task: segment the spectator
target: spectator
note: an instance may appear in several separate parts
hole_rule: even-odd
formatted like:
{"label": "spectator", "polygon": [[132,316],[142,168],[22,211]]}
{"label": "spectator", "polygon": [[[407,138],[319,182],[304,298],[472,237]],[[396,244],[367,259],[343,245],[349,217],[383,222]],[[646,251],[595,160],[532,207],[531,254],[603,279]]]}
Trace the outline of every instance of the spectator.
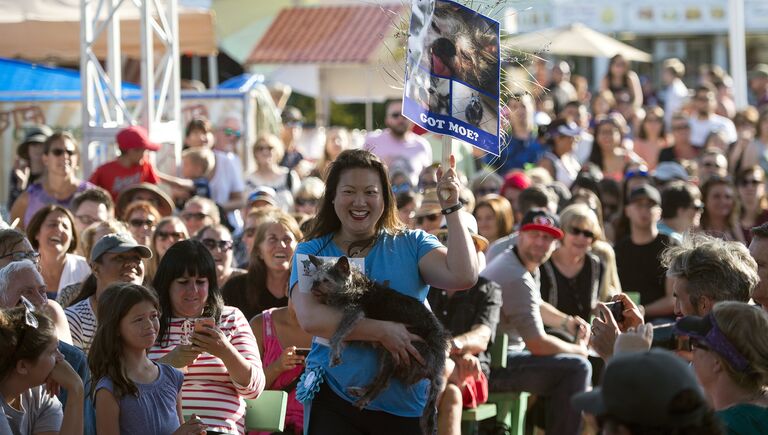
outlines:
{"label": "spectator", "polygon": [[215,225],[205,226],[196,233],[195,239],[201,242],[209,251],[214,261],[216,268],[217,282],[221,282],[223,287],[231,277],[244,274],[244,270],[233,267],[234,254],[233,253],[233,244],[232,236],[228,229],[222,225]]}
{"label": "spectator", "polygon": [[672,115],[682,110],[685,103],[688,98],[688,89],[682,80],[685,75],[685,66],[683,62],[676,58],[665,59],[662,69],[661,78],[664,87],[663,94],[664,108],[664,122],[667,129],[672,128]]}
{"label": "spectator", "polygon": [[469,181],[469,186],[474,196],[478,200],[484,196],[490,194],[498,194],[503,184],[503,179],[497,174],[488,169],[484,169],[477,172]]}
{"label": "spectator", "polygon": [[670,182],[679,181],[687,182],[690,177],[685,168],[679,163],[672,161],[666,161],[660,163],[652,173],[654,185],[658,188],[661,189],[665,188]]}
{"label": "spectator", "polygon": [[273,188],[276,192],[277,206],[286,211],[292,210],[294,194],[299,190],[300,179],[297,173],[283,166],[278,165],[285,151],[283,144],[276,135],[267,134],[257,138],[253,146],[253,153],[256,169],[246,177],[246,187],[252,191],[258,187],[265,186]]}
{"label": "spectator", "polygon": [[[264,389],[265,380],[257,344],[247,320],[238,309],[224,305],[216,280],[216,267],[210,252],[197,240],[183,240],[172,246],[161,261],[153,283],[160,302],[160,321],[157,341],[148,353],[149,359],[178,368],[186,367],[181,393],[182,407],[186,413],[199,415],[208,431],[224,433],[245,433],[245,399],[255,399]],[[184,332],[189,326],[187,318],[212,317],[215,325],[202,332],[195,332],[190,336]]]}
{"label": "spectator", "polygon": [[54,132],[46,125],[41,124],[31,126],[26,129],[24,138],[17,148],[17,157],[14,162],[13,170],[10,176],[9,193],[7,206],[10,210],[16,200],[28,187],[36,182],[43,176],[45,168],[42,160],[43,150],[43,144],[46,140]]}
{"label": "spectator", "polygon": [[723,178],[727,177],[728,163],[727,159],[722,150],[715,148],[706,148],[701,153],[698,160],[698,177],[701,186],[711,177]]}
{"label": "spectator", "polygon": [[[569,403],[570,397],[576,393],[586,391],[591,374],[591,367],[587,360],[588,324],[578,317],[568,316],[541,300],[538,267],[547,260],[556,240],[563,237],[555,216],[543,211],[530,211],[524,216],[516,244],[513,248],[505,251],[489,263],[481,276],[500,284],[502,291],[502,316],[500,330],[508,334],[510,344],[506,368],[493,369],[490,378],[490,391],[525,391],[549,397],[546,429],[547,433],[578,433],[582,417]],[[575,343],[568,343],[545,332],[544,325],[565,329],[575,336]]]}
{"label": "spectator", "polygon": [[266,219],[271,215],[281,210],[274,207],[263,207],[259,208],[251,208],[246,214],[243,231],[240,234],[235,243],[235,257],[237,266],[242,269],[248,269],[249,265],[249,260],[258,228],[261,222]]}
{"label": "spectator", "polygon": [[646,109],[646,114],[639,126],[639,130],[634,142],[634,150],[640,158],[646,162],[647,167],[651,170],[655,169],[659,158],[660,152],[668,146],[666,137],[666,133],[664,123],[664,111],[657,106]]}
{"label": "spectator", "polygon": [[214,142],[213,129],[209,120],[201,118],[197,118],[190,120],[185,129],[184,143],[183,148],[185,150],[191,148],[201,148],[199,147],[211,148]]}
{"label": "spectator", "polygon": [[[83,434],[84,390],[83,381],[63,357],[57,348],[58,342],[54,325],[44,314],[35,312],[34,307],[26,304],[0,312],[0,353],[4,356],[0,365],[0,387],[4,393],[0,397],[0,429],[4,434],[55,433],[66,435]],[[67,405],[63,410],[60,401],[53,395],[46,393],[44,386],[48,382],[54,382],[67,390]]]}
{"label": "spectator", "polygon": [[416,222],[416,228],[429,232],[440,228],[443,217],[440,210],[442,210],[436,189],[430,189],[425,191],[420,204],[414,215]]}
{"label": "spectator", "polygon": [[421,196],[411,191],[406,191],[397,194],[396,196],[398,215],[399,219],[408,229],[416,229],[416,219],[415,212],[420,207],[421,201]]}
{"label": "spectator", "polygon": [[733,240],[745,243],[739,224],[741,207],[732,181],[728,178],[722,178],[715,176],[711,176],[702,185],[701,189],[704,206],[699,229],[706,233],[725,240]]}
{"label": "spectator", "polygon": [[29,185],[14,203],[11,209],[11,220],[21,218],[20,229],[29,225],[34,214],[46,205],[53,204],[66,208],[70,207],[75,194],[96,186],[86,181],[78,179],[76,173],[78,162],[77,142],[69,132],[60,132],[50,136],[44,141],[42,158],[45,176],[38,182]]}
{"label": "spectator", "polygon": [[703,84],[696,87],[693,99],[694,112],[690,120],[691,132],[690,131],[691,143],[695,146],[704,146],[707,137],[710,133],[717,132],[721,132],[724,136],[725,144],[731,144],[737,140],[737,136],[735,126],[731,120],[722,116],[715,114],[715,110],[717,105],[716,96],[716,90],[710,85]]}
{"label": "spectator", "polygon": [[759,226],[752,229],[752,240],[749,246],[750,255],[754,258],[757,263],[758,268],[759,282],[752,295],[752,299],[765,310],[768,311],[768,223]]}
{"label": "spectator", "polygon": [[[433,287],[429,289],[428,299],[430,307],[446,329],[451,334],[450,355],[446,373],[448,381],[442,396],[438,401],[438,433],[459,435],[462,408],[474,408],[487,400],[488,382],[490,374],[490,358],[489,345],[494,340],[502,301],[500,285],[479,276],[477,283],[468,291],[452,292]],[[472,232],[474,224],[469,216],[464,215],[478,255],[488,246],[487,241]],[[447,243],[447,229],[441,229],[433,232],[443,244]]]}
{"label": "spectator", "polygon": [[577,100],[578,96],[575,87],[570,83],[571,70],[568,62],[561,61],[554,64],[552,67],[550,76],[551,80],[548,86],[549,92],[553,99],[555,115],[559,116],[564,109],[568,102]]}
{"label": "spectator", "polygon": [[27,229],[27,234],[34,249],[40,253],[40,266],[48,291],[48,295],[51,299],[55,299],[58,291],[71,284],[82,281],[90,272],[87,262],[84,258],[74,253],[77,247],[78,238],[74,231],[74,218],[69,210],[57,205],[47,205],[40,209],[32,218]]}
{"label": "spectator", "polygon": [[658,161],[661,162],[672,161],[680,163],[686,160],[693,160],[697,158],[702,147],[691,144],[691,130],[689,118],[681,113],[676,113],[672,115],[670,123],[672,146],[662,149],[659,154]]}
{"label": "spectator", "polygon": [[194,236],[201,228],[207,225],[220,224],[220,216],[218,208],[214,202],[208,198],[196,197],[191,197],[185,204],[184,208],[181,213],[181,217],[187,229],[190,236]]}
{"label": "spectator", "polygon": [[351,141],[349,132],[346,128],[340,127],[332,127],[326,131],[326,138],[322,155],[320,159],[317,163],[312,175],[324,180],[328,170],[328,166],[334,161],[343,150],[351,148]]}
{"label": "spectator", "polygon": [[751,91],[752,91],[756,107],[760,110],[764,109],[768,103],[768,65],[762,64],[758,64],[750,71],[749,78],[749,86]]}
{"label": "spectator", "polygon": [[483,162],[491,167],[498,174],[503,175],[514,169],[523,169],[526,165],[539,161],[543,155],[544,150],[535,133],[534,117],[534,106],[532,96],[526,93],[512,95],[507,103],[509,127],[499,157],[487,153],[483,158]]}
{"label": "spectator", "polygon": [[607,116],[615,110],[616,106],[616,100],[614,94],[609,89],[599,91],[592,100],[591,109],[591,120],[590,127],[594,127],[595,119]]}
{"label": "spectator", "polygon": [[600,86],[600,90],[610,90],[614,95],[620,92],[624,92],[628,93],[630,97],[629,101],[632,107],[639,108],[643,106],[643,96],[639,78],[635,72],[629,68],[627,60],[621,55],[617,54],[610,59],[607,74],[602,80]]}
{"label": "spectator", "polygon": [[76,234],[81,237],[84,230],[92,224],[102,222],[115,217],[115,208],[113,200],[107,191],[97,187],[86,190],[76,195],[73,199],[71,205],[71,210],[75,218],[75,226]]}
{"label": "spectator", "polygon": [[412,185],[417,185],[418,177],[422,169],[432,164],[432,150],[430,144],[423,138],[410,131],[412,124],[402,113],[402,102],[398,100],[390,100],[385,104],[386,116],[384,123],[387,128],[380,132],[370,133],[365,139],[366,149],[374,153],[392,170],[398,168],[404,171],[408,176]]}
{"label": "spectator", "polygon": [[701,200],[701,194],[698,188],[694,185],[690,183],[682,181],[673,181],[665,186],[661,193],[661,220],[657,223],[657,228],[660,234],[663,234],[679,242],[682,242],[684,234],[695,229],[699,226],[701,216],[704,206]]}
{"label": "spectator", "polygon": [[525,173],[520,171],[511,171],[504,178],[504,182],[499,192],[500,195],[508,200],[513,210],[517,207],[518,197],[520,196],[521,192],[530,187],[531,181]]}
{"label": "spectator", "polygon": [[282,157],[279,161],[279,165],[292,170],[297,169],[297,165],[303,160],[303,156],[298,148],[298,142],[301,138],[304,119],[303,115],[298,108],[291,106],[287,106],[282,110],[281,117],[283,127],[281,131],[281,139],[284,146],[284,153]]}
{"label": "spectator", "polygon": [[618,114],[612,114],[607,117],[597,119],[597,123],[595,129],[595,141],[589,161],[597,166],[602,170],[604,178],[610,178],[618,181],[623,179],[625,172],[630,165],[643,162],[635,153],[625,147],[624,140],[627,128],[626,122],[622,116]]}
{"label": "spectator", "polygon": [[145,246],[137,244],[127,233],[105,235],[97,242],[91,253],[90,262],[95,283],[94,287],[83,288],[71,306],[67,307],[65,311],[72,335],[74,345],[87,355],[97,327],[97,312],[99,299],[109,285],[115,282],[126,282],[140,285],[144,278],[144,269],[142,259],[151,258],[152,252]]}
{"label": "spectator", "polygon": [[741,208],[739,225],[744,239],[748,245],[751,240],[751,228],[758,226],[768,221],[768,198],[766,198],[765,183],[765,172],[758,166],[742,169],[736,175],[735,180],[739,201]]}
{"label": "spectator", "polygon": [[640,303],[644,306],[646,315],[651,318],[671,317],[674,311],[674,303],[671,286],[665,277],[666,271],[658,258],[663,251],[674,242],[672,238],[658,232],[657,225],[661,213],[659,192],[653,187],[646,184],[631,191],[625,209],[630,229],[629,235],[618,241],[615,247],[617,265],[622,288],[626,291],[640,292]]}
{"label": "spectator", "polygon": [[479,200],[474,209],[473,213],[474,217],[477,221],[478,233],[492,243],[501,237],[505,237],[512,233],[514,222],[511,205],[507,199],[499,195],[491,194],[483,197]]}
{"label": "spectator", "polygon": [[571,401],[575,409],[597,417],[602,425],[604,434],[615,435],[678,434],[719,435],[723,432],[700,387],[694,374],[684,361],[670,352],[662,350],[652,350],[645,352],[626,353],[611,360],[606,368],[602,385],[589,392],[578,394]]}
{"label": "spectator", "polygon": [[127,187],[118,197],[115,209],[116,216],[123,217],[128,207],[136,201],[144,201],[149,203],[154,207],[161,217],[172,216],[174,209],[174,205],[170,197],[163,191],[154,184],[146,183],[140,183]]}
{"label": "spectator", "polygon": [[130,204],[123,213],[122,220],[128,227],[131,234],[136,242],[145,246],[150,246],[152,237],[158,222],[161,218],[160,214],[152,204],[146,201],[135,201]]}
{"label": "spectator", "polygon": [[296,193],[294,201],[294,212],[301,213],[311,216],[315,216],[319,202],[325,190],[325,184],[321,179],[314,177],[306,177],[301,183]]}
{"label": "spectator", "polygon": [[689,336],[693,349],[693,367],[718,416],[729,433],[766,433],[768,429],[768,400],[765,396],[764,388],[768,381],[768,341],[763,334],[755,334],[755,331],[765,331],[768,327],[768,314],[743,302],[720,302],[704,317],[690,316],[677,320],[676,331],[681,335]]}
{"label": "spectator", "polygon": [[160,261],[162,257],[172,245],[181,240],[189,239],[189,235],[186,228],[181,220],[178,217],[172,216],[160,219],[157,223],[155,230],[152,235],[151,243],[148,246],[152,252],[152,257],[149,261],[145,262],[145,281],[149,283],[153,279]]}
{"label": "spectator", "polygon": [[547,134],[551,151],[546,151],[543,156],[538,165],[548,170],[554,180],[563,183],[568,189],[576,178],[581,166],[574,155],[574,149],[577,138],[581,136],[581,131],[576,124],[567,120],[559,119],[552,122],[547,129]]}
{"label": "spectator", "polygon": [[[209,198],[211,197],[210,180],[215,173],[216,168],[215,164],[216,160],[214,152],[210,149],[206,147],[188,148],[182,152],[182,165],[181,169],[182,177],[191,182],[186,189],[188,193],[187,197],[198,196]],[[185,198],[180,194],[176,204],[178,208],[182,208],[184,201],[189,198]]]}
{"label": "spectator", "polygon": [[764,109],[760,114],[756,123],[754,140],[748,145],[741,160],[741,166],[748,167],[755,165],[759,165],[764,170],[768,170],[768,156],[765,155],[768,150],[768,109]]}
{"label": "spectator", "polygon": [[588,161],[594,142],[594,137],[590,131],[590,124],[592,119],[584,103],[577,101],[570,101],[565,106],[561,115],[562,119],[571,119],[581,130],[581,134],[575,146],[574,154],[580,165],[584,164]]}
{"label": "spectator", "polygon": [[[759,165],[761,160],[760,156],[753,155],[752,145],[755,139],[759,117],[758,111],[753,106],[747,106],[746,108],[737,112],[733,119],[734,124],[736,128],[738,138],[736,142],[728,147],[727,156],[729,163],[729,173],[735,174],[747,167]],[[749,165],[744,164],[745,157],[749,157],[748,161]]]}

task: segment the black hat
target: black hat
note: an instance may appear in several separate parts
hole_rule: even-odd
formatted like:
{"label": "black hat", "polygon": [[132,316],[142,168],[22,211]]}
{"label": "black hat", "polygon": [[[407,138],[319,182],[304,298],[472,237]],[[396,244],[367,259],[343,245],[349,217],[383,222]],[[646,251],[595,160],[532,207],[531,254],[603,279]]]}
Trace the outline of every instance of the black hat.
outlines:
{"label": "black hat", "polygon": [[53,133],[53,131],[49,126],[42,124],[38,124],[29,127],[25,129],[25,135],[23,140],[17,149],[17,155],[25,160],[29,160],[28,148],[30,144],[35,143],[43,144]]}
{"label": "black hat", "polygon": [[628,203],[631,203],[637,200],[645,198],[651,200],[657,205],[661,205],[661,199],[658,190],[654,187],[648,184],[644,184],[632,190],[630,194],[629,193]]}
{"label": "black hat", "polygon": [[561,239],[563,235],[557,216],[543,210],[530,210],[524,217],[521,223],[520,231],[527,231],[538,230],[548,233],[557,239]]}

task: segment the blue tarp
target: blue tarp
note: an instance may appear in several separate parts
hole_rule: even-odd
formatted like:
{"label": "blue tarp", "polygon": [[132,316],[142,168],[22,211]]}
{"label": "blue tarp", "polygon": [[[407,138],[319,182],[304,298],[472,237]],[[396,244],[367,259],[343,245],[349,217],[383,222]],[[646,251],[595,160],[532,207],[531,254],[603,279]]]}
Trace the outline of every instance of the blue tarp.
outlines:
{"label": "blue tarp", "polygon": [[[81,87],[79,71],[60,67],[50,67],[18,60],[0,58],[0,101],[26,101],[79,100]],[[140,87],[134,84],[123,83],[123,90],[130,91],[140,91]]]}

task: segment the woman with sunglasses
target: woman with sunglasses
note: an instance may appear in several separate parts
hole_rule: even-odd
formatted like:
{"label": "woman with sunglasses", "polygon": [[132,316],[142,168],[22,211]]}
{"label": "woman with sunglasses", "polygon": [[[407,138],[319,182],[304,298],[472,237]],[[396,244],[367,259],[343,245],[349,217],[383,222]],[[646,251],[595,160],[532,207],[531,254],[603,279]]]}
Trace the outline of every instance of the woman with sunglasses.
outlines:
{"label": "woman with sunglasses", "polygon": [[748,245],[752,238],[751,232],[751,228],[758,226],[768,221],[768,198],[766,198],[765,173],[760,166],[754,166],[737,172],[735,180],[737,187],[737,192],[741,206],[740,223],[741,232]]}
{"label": "woman with sunglasses", "polygon": [[196,234],[195,239],[200,241],[206,247],[213,257],[216,268],[217,281],[222,286],[232,277],[243,274],[247,271],[233,267],[234,252],[233,251],[234,242],[230,231],[224,226],[220,224],[215,224],[204,227]]}
{"label": "woman with sunglasses", "polygon": [[768,398],[764,389],[768,382],[768,336],[754,331],[768,331],[768,314],[759,308],[740,302],[729,302],[717,303],[710,313],[704,317],[688,316],[678,320],[675,329],[678,336],[689,336],[693,350],[693,368],[717,415],[729,434],[768,434]]}
{"label": "woman with sunglasses", "polygon": [[149,246],[152,251],[153,255],[146,268],[147,281],[151,281],[162,257],[169,248],[175,243],[181,240],[189,239],[189,235],[186,227],[179,217],[173,216],[169,216],[163,218],[158,222]]}
{"label": "woman with sunglasses", "polygon": [[560,216],[561,225],[564,230],[564,235],[559,245],[550,258],[541,268],[541,285],[542,299],[566,315],[568,319],[562,326],[563,330],[574,337],[578,333],[580,323],[576,318],[589,319],[597,303],[601,298],[600,292],[602,283],[605,278],[606,267],[599,257],[592,252],[592,245],[597,241],[602,240],[602,234],[597,217],[593,211],[585,204],[574,204],[565,208]]}
{"label": "woman with sunglasses", "polygon": [[291,262],[296,246],[302,235],[299,225],[292,216],[279,210],[274,210],[262,219],[257,228],[248,264],[248,272],[230,279],[222,288],[222,292],[225,303],[240,309],[245,315],[249,319],[265,310],[276,307],[285,307],[288,302],[287,293]]}
{"label": "woman with sunglasses", "polygon": [[276,135],[266,134],[257,138],[252,149],[256,169],[245,177],[246,188],[250,191],[260,186],[267,186],[273,188],[277,193],[277,202],[279,207],[286,211],[293,209],[293,198],[299,187],[300,181],[298,174],[294,171],[279,165],[285,153],[285,147],[283,143]]}
{"label": "woman with sunglasses", "polygon": [[61,132],[52,134],[43,144],[43,155],[42,159],[45,170],[44,174],[40,181],[29,186],[14,203],[11,209],[11,222],[17,218],[23,219],[18,227],[22,229],[28,226],[33,215],[46,204],[56,204],[68,209],[76,193],[95,187],[90,182],[77,178],[76,173],[78,163],[77,142],[69,132]]}
{"label": "woman with sunglasses", "polygon": [[634,150],[646,163],[649,169],[653,171],[658,163],[661,150],[668,147],[664,122],[664,110],[657,106],[646,109],[646,115],[640,123],[638,134],[634,141]]}

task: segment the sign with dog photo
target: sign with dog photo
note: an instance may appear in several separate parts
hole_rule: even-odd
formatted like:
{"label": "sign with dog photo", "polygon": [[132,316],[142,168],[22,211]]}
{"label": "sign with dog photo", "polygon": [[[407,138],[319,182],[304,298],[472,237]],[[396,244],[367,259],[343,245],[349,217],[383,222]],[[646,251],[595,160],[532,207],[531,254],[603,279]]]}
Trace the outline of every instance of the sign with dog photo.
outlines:
{"label": "sign with dog photo", "polygon": [[452,136],[492,154],[499,156],[499,118],[500,70],[499,23],[461,4],[447,0],[413,0],[408,42],[403,104],[403,115],[418,125],[435,133]]}

